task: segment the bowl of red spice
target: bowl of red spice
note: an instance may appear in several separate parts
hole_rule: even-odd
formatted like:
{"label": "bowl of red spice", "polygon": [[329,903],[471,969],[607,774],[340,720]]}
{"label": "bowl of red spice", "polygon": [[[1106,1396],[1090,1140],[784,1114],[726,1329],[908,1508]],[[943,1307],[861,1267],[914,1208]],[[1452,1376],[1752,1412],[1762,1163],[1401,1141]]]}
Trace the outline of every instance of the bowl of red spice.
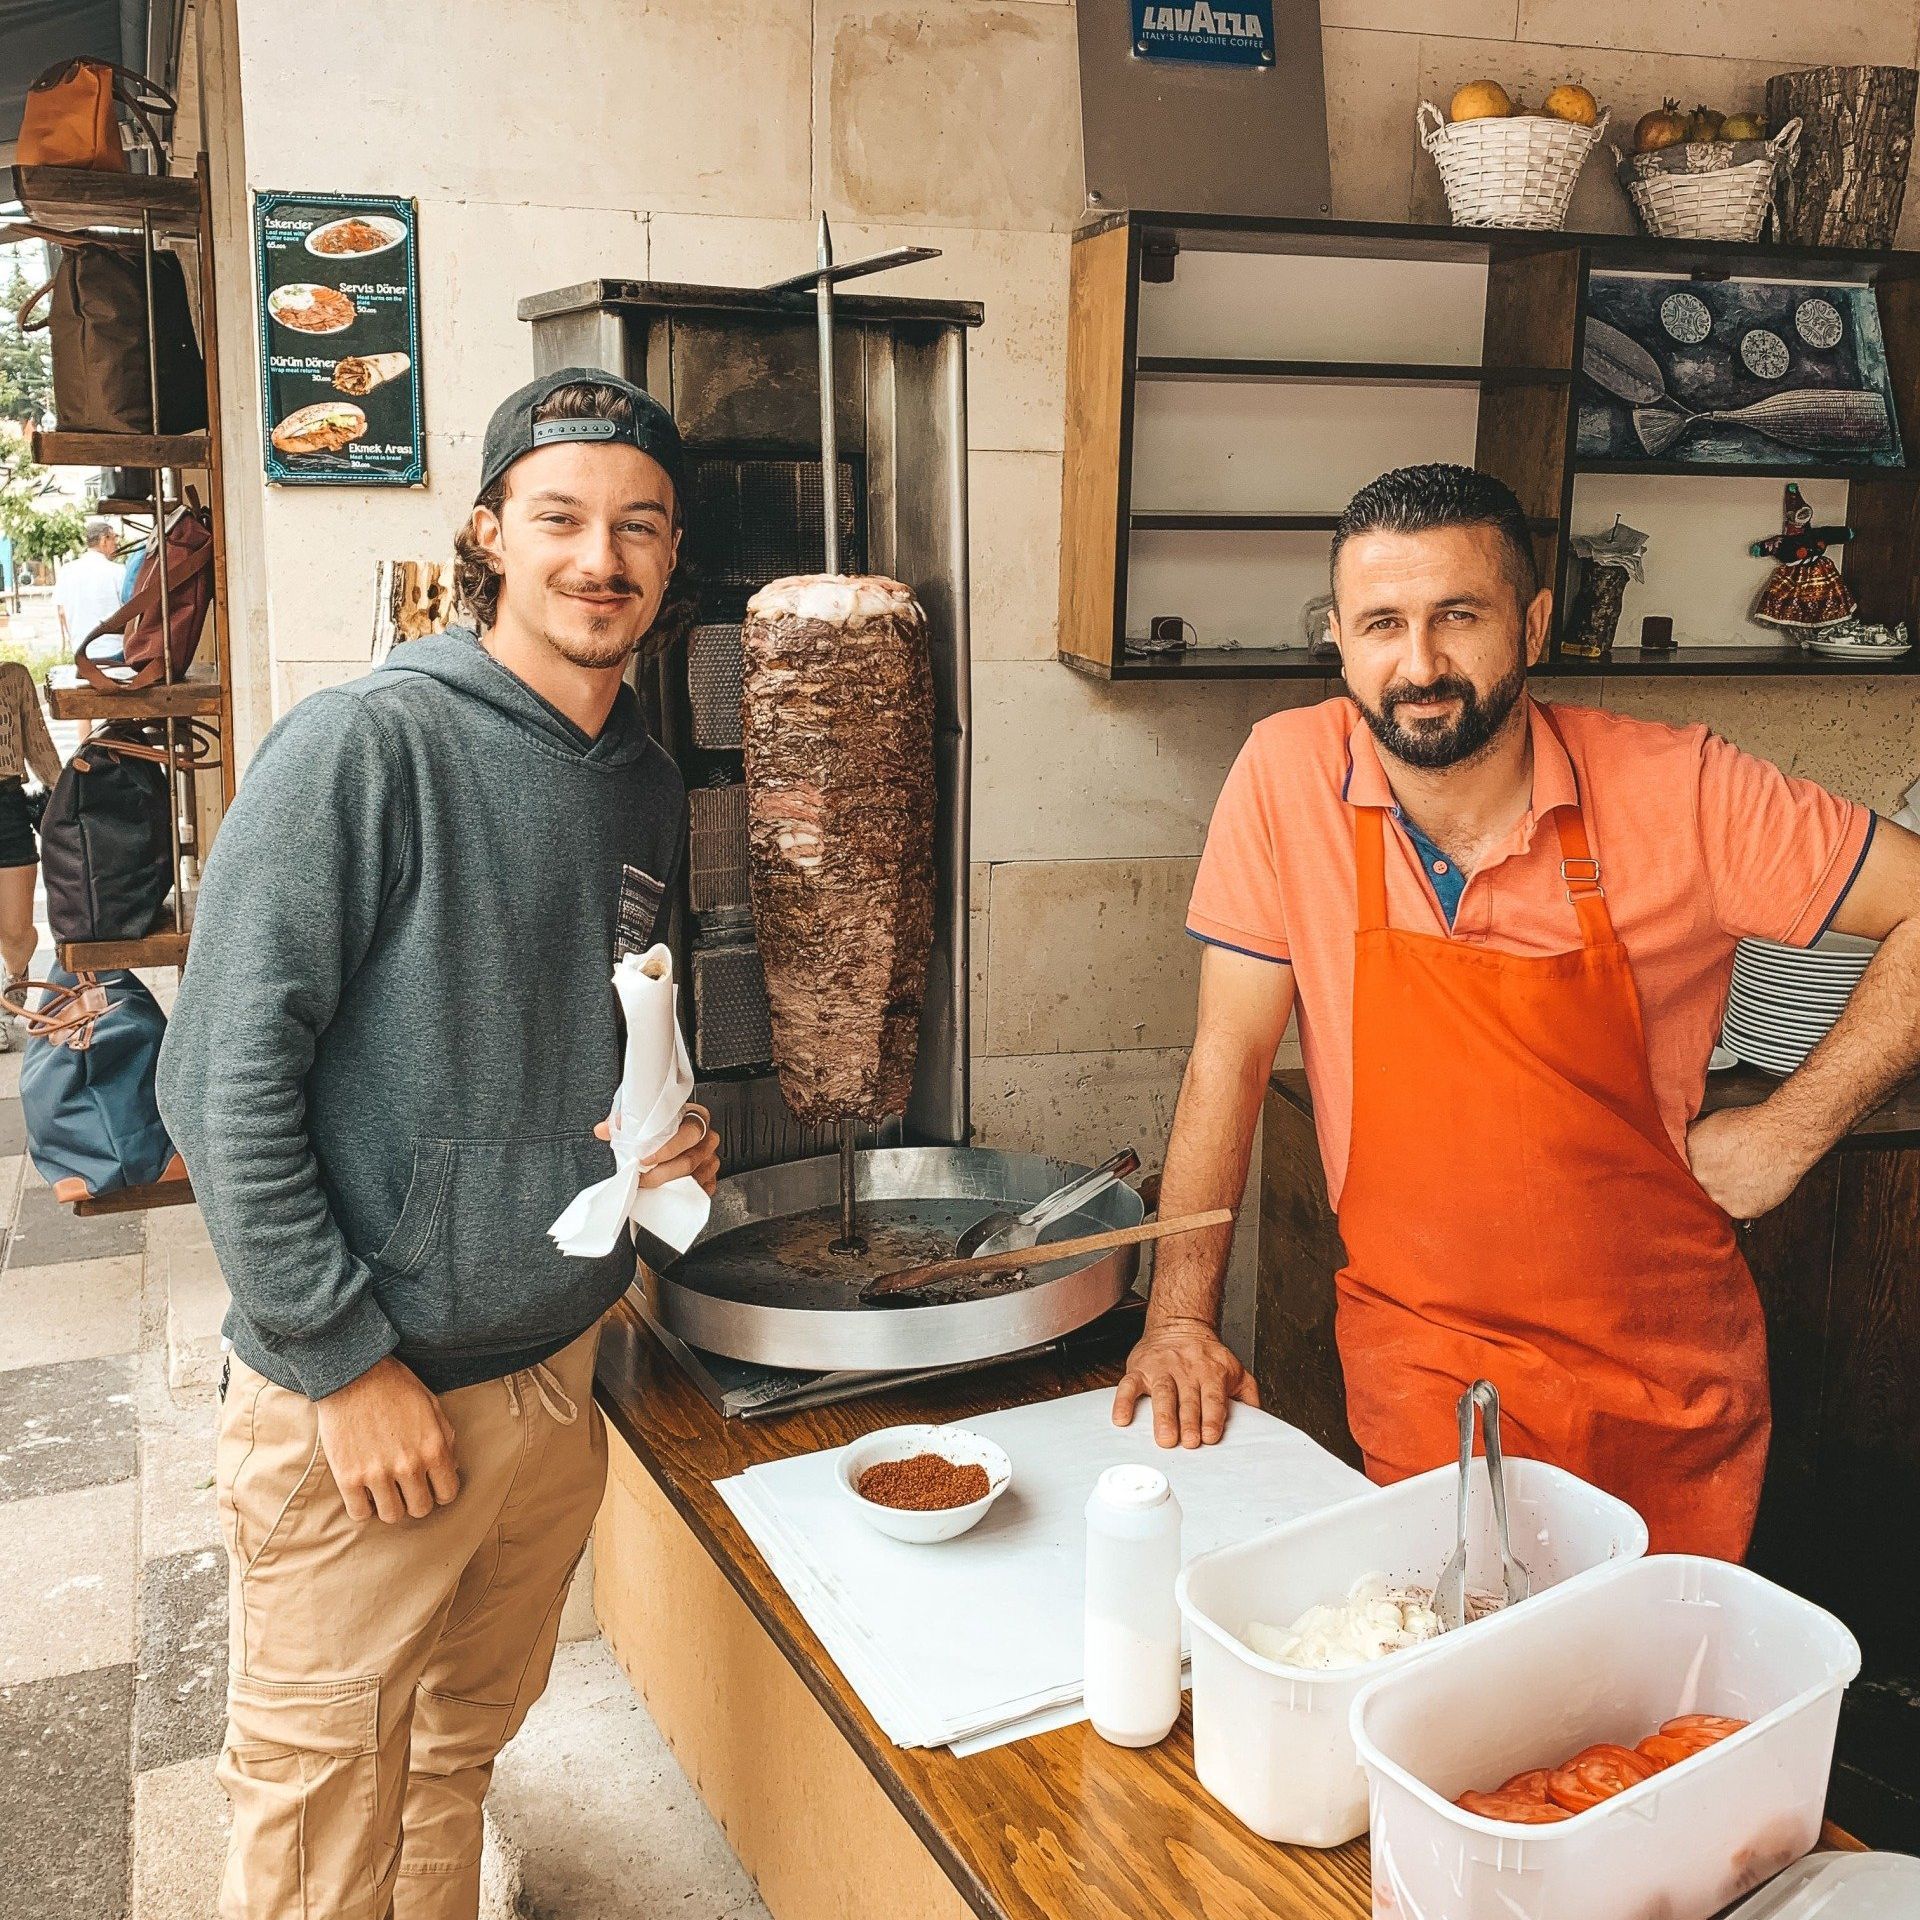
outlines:
{"label": "bowl of red spice", "polygon": [[957,1537],[976,1525],[1011,1481],[1012,1466],[1005,1452],[992,1440],[963,1428],[931,1425],[907,1425],[880,1430],[845,1447],[838,1466],[839,1483],[866,1520],[883,1534],[912,1543],[932,1543]]}

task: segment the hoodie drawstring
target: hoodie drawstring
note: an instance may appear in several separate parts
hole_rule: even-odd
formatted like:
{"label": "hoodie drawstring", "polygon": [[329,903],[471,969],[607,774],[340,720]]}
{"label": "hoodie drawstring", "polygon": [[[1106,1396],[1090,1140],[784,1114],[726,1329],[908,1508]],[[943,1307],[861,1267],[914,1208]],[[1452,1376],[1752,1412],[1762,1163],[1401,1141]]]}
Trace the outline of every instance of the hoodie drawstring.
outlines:
{"label": "hoodie drawstring", "polygon": [[[558,1379],[546,1364],[539,1363],[522,1371],[547,1412],[557,1425],[570,1426],[578,1417],[578,1406],[562,1387]],[[521,1373],[514,1373],[503,1377],[512,1415],[517,1419],[522,1413],[522,1403],[518,1383]]]}

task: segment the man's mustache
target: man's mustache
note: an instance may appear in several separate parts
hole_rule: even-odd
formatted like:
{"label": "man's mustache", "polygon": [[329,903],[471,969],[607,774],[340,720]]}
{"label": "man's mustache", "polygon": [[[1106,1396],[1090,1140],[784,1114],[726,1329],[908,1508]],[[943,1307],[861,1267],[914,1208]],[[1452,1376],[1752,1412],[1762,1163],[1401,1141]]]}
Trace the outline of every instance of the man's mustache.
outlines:
{"label": "man's mustache", "polygon": [[623,576],[614,576],[604,581],[592,581],[579,579],[559,580],[551,583],[553,590],[576,595],[599,596],[618,594],[634,597],[644,597],[644,590],[636,583]]}
{"label": "man's mustache", "polygon": [[1401,682],[1386,689],[1381,696],[1381,712],[1389,718],[1400,705],[1456,698],[1469,708],[1477,703],[1478,697],[1476,690],[1470,682],[1456,676],[1444,676],[1423,687]]}

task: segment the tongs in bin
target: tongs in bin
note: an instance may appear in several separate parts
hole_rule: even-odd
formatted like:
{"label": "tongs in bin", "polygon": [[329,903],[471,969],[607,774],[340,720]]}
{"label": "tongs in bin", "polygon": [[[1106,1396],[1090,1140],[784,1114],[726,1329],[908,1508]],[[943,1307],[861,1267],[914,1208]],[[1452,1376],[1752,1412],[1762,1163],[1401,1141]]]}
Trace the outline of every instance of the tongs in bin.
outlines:
{"label": "tongs in bin", "polygon": [[1466,1624],[1466,1600],[1468,1508],[1476,1407],[1482,1417],[1488,1475],[1501,1557],[1505,1601],[1509,1606],[1529,1597],[1532,1583],[1529,1569],[1514,1556],[1511,1549],[1499,1428],[1499,1395],[1492,1382],[1480,1378],[1460,1396],[1457,1406],[1459,1426],[1459,1473],[1456,1546],[1435,1584],[1432,1604],[1442,1633]]}

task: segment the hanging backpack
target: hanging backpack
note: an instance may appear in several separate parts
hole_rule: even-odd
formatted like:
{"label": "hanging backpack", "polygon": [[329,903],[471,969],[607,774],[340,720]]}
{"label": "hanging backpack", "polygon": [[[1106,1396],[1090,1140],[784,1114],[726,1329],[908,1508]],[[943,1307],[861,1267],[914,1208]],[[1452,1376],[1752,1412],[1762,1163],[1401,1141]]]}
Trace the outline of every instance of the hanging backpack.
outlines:
{"label": "hanging backpack", "polygon": [[30,1157],[60,1202],[66,1203],[185,1174],[157,1108],[155,1074],[166,1021],[154,996],[130,971],[70,974],[56,967],[49,980],[17,982],[0,1006],[19,1021],[29,1036],[20,1074],[20,1097]]}
{"label": "hanging backpack", "polygon": [[[163,731],[156,723],[115,722],[84,741],[65,766],[50,793],[41,824],[41,863],[51,931],[58,942],[140,939],[153,930],[172,885],[170,806]],[[180,748],[181,764],[211,765],[207,730],[176,722],[176,729],[189,735]]]}

